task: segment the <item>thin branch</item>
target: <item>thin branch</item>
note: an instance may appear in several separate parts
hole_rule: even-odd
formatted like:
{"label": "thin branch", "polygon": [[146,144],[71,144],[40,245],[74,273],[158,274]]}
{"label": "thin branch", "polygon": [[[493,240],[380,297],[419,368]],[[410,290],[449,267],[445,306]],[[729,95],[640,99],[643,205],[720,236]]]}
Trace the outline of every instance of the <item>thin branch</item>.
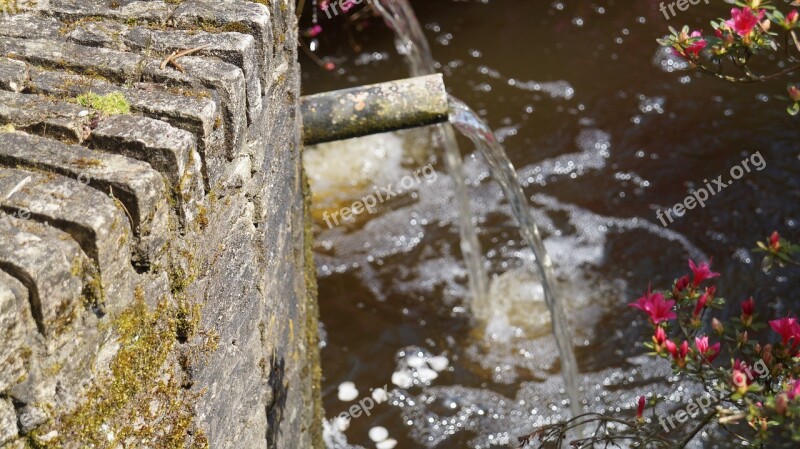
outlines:
{"label": "thin branch", "polygon": [[166,70],[167,65],[171,65],[184,74],[185,71],[181,65],[176,62],[176,59],[196,52],[204,49],[210,46],[212,44],[208,43],[203,45],[193,48],[180,51],[175,51],[168,56],[161,62],[160,67],[161,70]]}

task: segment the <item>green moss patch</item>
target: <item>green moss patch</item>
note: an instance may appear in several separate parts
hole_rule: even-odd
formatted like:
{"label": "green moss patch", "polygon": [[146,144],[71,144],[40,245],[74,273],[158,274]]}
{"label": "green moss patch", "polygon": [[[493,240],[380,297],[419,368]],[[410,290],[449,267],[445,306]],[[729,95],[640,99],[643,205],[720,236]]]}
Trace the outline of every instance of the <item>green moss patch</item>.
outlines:
{"label": "green moss patch", "polygon": [[80,105],[94,109],[105,115],[113,115],[126,114],[130,113],[130,104],[124,95],[119,92],[114,92],[104,95],[100,95],[90,92],[77,97],[77,101]]}
{"label": "green moss patch", "polygon": [[[176,349],[180,333],[186,333],[186,309],[163,300],[151,311],[147,305],[141,290],[137,290],[135,301],[110,324],[118,336],[119,350],[110,365],[110,373],[101,374],[86,393],[84,402],[69,414],[56,418],[53,423],[30,435],[29,442],[33,447],[45,449],[63,447],[66,442],[97,448],[134,447],[155,447],[167,449],[208,448],[208,442],[202,430],[195,428],[193,405],[201,395],[184,387],[182,377],[170,362],[170,356]],[[43,443],[38,437],[56,429],[58,437]]]}

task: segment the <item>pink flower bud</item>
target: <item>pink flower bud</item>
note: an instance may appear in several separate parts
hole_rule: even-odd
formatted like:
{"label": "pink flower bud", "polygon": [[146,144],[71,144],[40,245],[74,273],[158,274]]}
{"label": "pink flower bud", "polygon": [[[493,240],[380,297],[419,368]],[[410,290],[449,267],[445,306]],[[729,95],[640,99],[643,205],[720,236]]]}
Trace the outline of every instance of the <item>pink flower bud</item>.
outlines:
{"label": "pink flower bud", "polygon": [[786,15],[785,20],[786,18],[786,24],[790,26],[792,26],[796,24],[800,15],[798,12],[798,10],[794,9]]}
{"label": "pink flower bud", "polygon": [[788,406],[788,397],[784,394],[779,394],[775,399],[775,407],[776,411],[779,415],[783,415],[786,413]]}
{"label": "pink flower bud", "polygon": [[718,319],[717,318],[713,318],[711,324],[712,328],[718,335],[722,335],[724,332],[724,326],[722,322]]}
{"label": "pink flower bud", "polygon": [[792,100],[796,102],[800,102],[800,86],[796,85],[790,85],[788,88],[789,95]]}

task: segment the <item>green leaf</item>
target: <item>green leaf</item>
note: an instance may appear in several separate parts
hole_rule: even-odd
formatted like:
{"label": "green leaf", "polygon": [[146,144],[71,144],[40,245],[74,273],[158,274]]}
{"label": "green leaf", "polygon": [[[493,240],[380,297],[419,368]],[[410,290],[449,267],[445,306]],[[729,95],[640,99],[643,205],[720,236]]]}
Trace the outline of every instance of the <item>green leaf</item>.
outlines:
{"label": "green leaf", "polygon": [[787,108],[787,113],[788,111],[789,115],[794,116],[800,113],[800,103],[794,103],[793,105]]}

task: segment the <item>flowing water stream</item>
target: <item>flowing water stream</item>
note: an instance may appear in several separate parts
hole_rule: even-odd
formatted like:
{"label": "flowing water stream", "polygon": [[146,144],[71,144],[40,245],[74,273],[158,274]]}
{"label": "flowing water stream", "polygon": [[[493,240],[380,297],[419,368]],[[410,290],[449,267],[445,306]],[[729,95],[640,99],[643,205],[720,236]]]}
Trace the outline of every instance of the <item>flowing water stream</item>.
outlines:
{"label": "flowing water stream", "polygon": [[[551,316],[553,332],[560,353],[562,373],[573,414],[578,415],[583,411],[580,404],[577,363],[574,354],[572,339],[562,305],[556,292],[557,287],[550,258],[545,248],[537,226],[530,215],[528,202],[520,185],[517,174],[502,145],[498,142],[492,130],[464,103],[451,96],[451,123],[462,133],[471,140],[489,163],[492,170],[492,177],[500,183],[519,225],[522,235],[533,251],[540,276],[545,299]],[[472,221],[472,214],[463,177],[461,153],[450,128],[443,126],[436,129],[435,134],[442,140],[449,173],[455,179],[456,195],[461,215],[462,251],[469,269],[473,295],[472,312],[479,318],[485,321],[491,320],[497,312],[493,303],[487,299],[486,276],[480,261],[480,248]],[[404,55],[409,64],[411,76],[427,75],[435,72],[434,62],[429,45],[413,9],[406,0],[376,0],[377,9],[388,25],[395,32],[395,41],[399,52]]]}
{"label": "flowing water stream", "polygon": [[[463,170],[463,161],[461,152],[452,129],[446,125],[432,127],[432,138],[436,140],[444,150],[444,157],[449,173],[453,178],[455,195],[460,217],[459,226],[461,237],[460,245],[467,270],[469,271],[469,281],[473,310],[489,310],[488,291],[488,279],[482,260],[482,252],[473,220],[473,215],[470,205]],[[428,42],[410,4],[404,0],[377,0],[374,5],[390,29],[394,31],[396,48],[408,63],[410,76],[422,76],[436,73],[435,65]]]}
{"label": "flowing water stream", "polygon": [[491,167],[493,177],[500,185],[519,224],[523,237],[532,250],[541,279],[544,296],[551,318],[553,333],[559,350],[562,373],[573,413],[576,416],[582,413],[578,381],[578,368],[573,349],[573,343],[561,300],[556,292],[557,285],[552,262],[545,248],[538,228],[531,215],[525,194],[520,186],[517,173],[507,156],[503,147],[497,140],[493,132],[479,116],[466,105],[452,96],[450,102],[450,121],[457,129],[472,141]]}

